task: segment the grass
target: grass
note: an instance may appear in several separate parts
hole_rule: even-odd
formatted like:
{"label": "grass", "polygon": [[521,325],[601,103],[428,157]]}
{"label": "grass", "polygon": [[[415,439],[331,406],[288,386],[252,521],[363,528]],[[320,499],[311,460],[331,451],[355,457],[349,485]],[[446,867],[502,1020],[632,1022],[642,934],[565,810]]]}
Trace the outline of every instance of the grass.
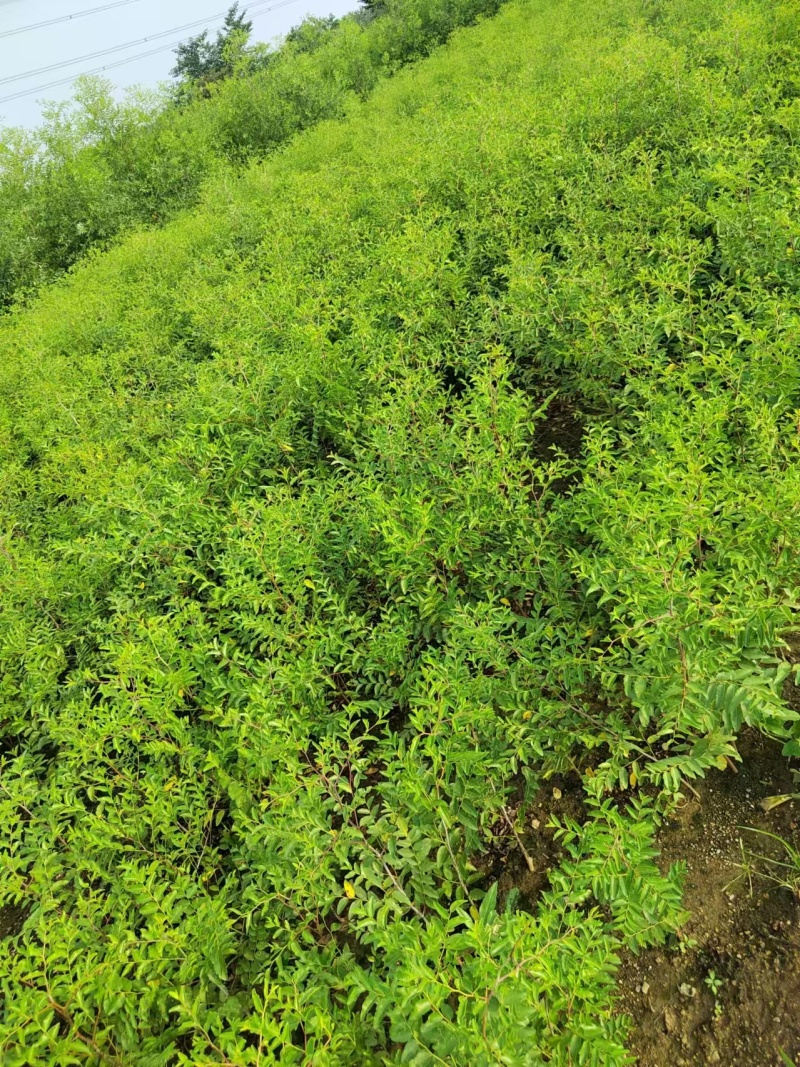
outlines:
{"label": "grass", "polygon": [[793,895],[800,897],[800,851],[784,838],[779,835],[759,829],[747,827],[748,832],[756,834],[779,845],[778,854],[768,855],[749,852],[747,870],[752,883],[752,874],[756,873],[779,887],[789,890]]}

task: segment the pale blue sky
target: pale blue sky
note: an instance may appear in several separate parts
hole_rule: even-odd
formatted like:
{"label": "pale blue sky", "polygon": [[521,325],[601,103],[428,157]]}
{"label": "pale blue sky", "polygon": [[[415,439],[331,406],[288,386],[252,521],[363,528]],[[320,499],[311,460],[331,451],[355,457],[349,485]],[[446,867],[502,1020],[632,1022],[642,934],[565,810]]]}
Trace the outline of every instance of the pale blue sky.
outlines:
{"label": "pale blue sky", "polygon": [[[176,42],[201,32],[207,26],[215,32],[232,0],[132,0],[117,8],[29,32],[3,37],[5,31],[100,7],[114,0],[0,0],[0,125],[36,125],[42,113],[37,99],[64,100],[71,96],[71,84],[55,86],[11,101],[4,98],[157,49],[155,53],[101,73],[120,88],[138,84],[152,86],[167,78],[174,61],[172,50]],[[286,33],[306,15],[342,15],[358,7],[357,0],[285,0],[251,0],[245,5],[254,24],[254,40],[270,41]],[[200,25],[113,52],[108,55],[12,81],[18,75],[159,34],[198,20]]]}

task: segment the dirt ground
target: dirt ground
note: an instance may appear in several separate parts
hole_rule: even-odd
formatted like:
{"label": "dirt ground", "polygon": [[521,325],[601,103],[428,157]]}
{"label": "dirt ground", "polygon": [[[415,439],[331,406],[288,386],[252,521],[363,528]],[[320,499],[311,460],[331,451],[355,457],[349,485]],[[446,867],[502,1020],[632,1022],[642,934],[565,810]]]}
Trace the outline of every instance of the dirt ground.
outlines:
{"label": "dirt ground", "polygon": [[779,835],[800,848],[800,801],[792,801],[766,813],[759,803],[768,796],[799,791],[779,745],[754,734],[743,734],[738,745],[744,761],[735,771],[716,772],[695,786],[696,792],[661,831],[659,842],[664,862],[687,861],[685,907],[692,913],[675,948],[647,951],[624,960],[619,983],[622,994],[621,1009],[635,1021],[629,1045],[640,1067],[786,1067],[785,1056],[800,1067],[800,896],[768,880],[769,864],[753,859],[753,854],[781,857],[781,845],[746,828],[751,827]]}

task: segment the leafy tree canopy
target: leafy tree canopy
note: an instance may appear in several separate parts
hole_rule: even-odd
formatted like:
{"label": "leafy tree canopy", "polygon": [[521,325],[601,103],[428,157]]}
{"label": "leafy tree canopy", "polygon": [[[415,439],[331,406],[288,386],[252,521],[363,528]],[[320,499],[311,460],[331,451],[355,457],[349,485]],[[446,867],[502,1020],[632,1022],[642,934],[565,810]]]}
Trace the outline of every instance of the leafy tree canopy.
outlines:
{"label": "leafy tree canopy", "polygon": [[228,11],[223,26],[218,32],[215,40],[211,40],[207,30],[179,45],[175,52],[178,61],[170,74],[182,83],[205,84],[230,76],[237,62],[246,50],[252,31],[253,22],[246,19],[246,11],[240,11],[238,2],[232,5]]}
{"label": "leafy tree canopy", "polygon": [[328,38],[332,30],[336,28],[340,20],[332,15],[325,17],[310,16],[288,33],[286,37],[286,42],[292,45],[297,52],[312,52],[317,50]]}

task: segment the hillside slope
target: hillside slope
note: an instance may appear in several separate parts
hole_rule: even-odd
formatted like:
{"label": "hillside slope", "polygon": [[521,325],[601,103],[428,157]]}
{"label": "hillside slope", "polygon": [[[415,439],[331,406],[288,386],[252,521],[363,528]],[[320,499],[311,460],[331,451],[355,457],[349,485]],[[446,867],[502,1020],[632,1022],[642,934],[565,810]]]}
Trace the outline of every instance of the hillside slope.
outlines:
{"label": "hillside slope", "polygon": [[58,277],[91,250],[109,246],[112,240],[136,227],[158,226],[198,201],[204,182],[214,175],[264,157],[316,122],[344,115],[353,99],[365,99],[379,82],[411,62],[429,54],[456,29],[496,12],[498,0],[384,0],[370,11],[362,9],[339,20],[305,19],[278,48],[236,46],[240,54],[230,59],[228,76],[209,84],[188,82],[154,93],[134,93],[120,103],[110,82],[97,78],[79,79],[73,102],[50,109],[41,129],[0,131],[0,311]]}
{"label": "hillside slope", "polygon": [[[775,654],[797,611],[799,364],[797,233],[798,13],[791,5],[713,0],[519,0],[381,88],[345,120],[307,132],[269,162],[210,187],[199,210],[92,259],[0,325],[0,590],[1,916],[10,955],[1,976],[0,1050],[8,1067],[48,1064],[625,1064],[625,1022],[613,1012],[619,950],[661,942],[681,926],[680,865],[663,874],[654,861],[653,830],[686,781],[736,760],[741,725],[756,726],[800,755],[795,714],[780,696],[789,668]],[[554,813],[549,828],[527,806],[534,795]]]}

